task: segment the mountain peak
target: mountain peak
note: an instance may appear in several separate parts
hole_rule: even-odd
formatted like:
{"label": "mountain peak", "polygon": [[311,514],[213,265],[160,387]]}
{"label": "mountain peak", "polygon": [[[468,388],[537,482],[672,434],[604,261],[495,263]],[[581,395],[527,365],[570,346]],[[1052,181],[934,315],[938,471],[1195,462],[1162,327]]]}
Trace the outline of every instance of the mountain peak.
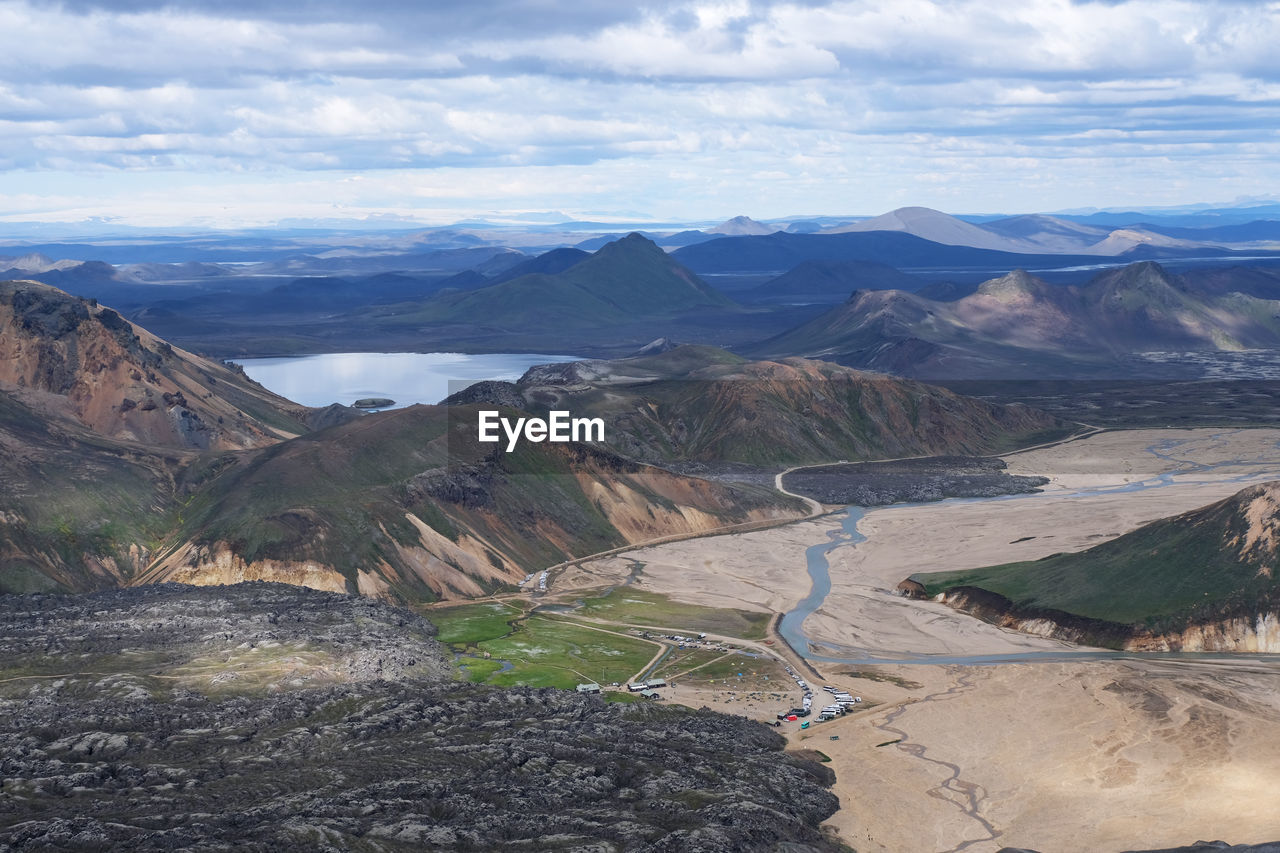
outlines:
{"label": "mountain peak", "polygon": [[1118,269],[1105,272],[1094,279],[1093,284],[1104,286],[1114,293],[1134,292],[1149,293],[1180,289],[1175,278],[1161,265],[1153,261],[1142,261],[1130,264]]}
{"label": "mountain peak", "polygon": [[175,448],[240,449],[276,443],[281,437],[276,429],[250,411],[270,412],[271,420],[304,431],[299,407],[257,386],[237,371],[177,349],[124,319],[117,312],[39,282],[0,282],[0,385],[40,411],[76,421],[101,436]]}
{"label": "mountain peak", "polygon": [[1016,269],[1003,276],[986,281],[979,286],[975,293],[996,298],[1003,301],[1019,297],[1039,297],[1045,295],[1049,286],[1041,280],[1036,278],[1023,269]]}
{"label": "mountain peak", "polygon": [[681,345],[664,336],[658,338],[637,350],[633,355],[637,356],[654,355],[668,352],[680,346]]}
{"label": "mountain peak", "polygon": [[29,253],[25,255],[0,261],[0,265],[4,265],[7,269],[19,271],[31,274],[39,274],[53,271],[70,269],[81,265],[81,261],[67,260],[55,260],[41,253]]}
{"label": "mountain peak", "polygon": [[706,229],[705,233],[738,236],[765,235],[776,233],[779,229],[756,221],[745,215],[738,215],[711,229]]}
{"label": "mountain peak", "polygon": [[930,241],[947,245],[956,245],[1002,251],[1019,251],[1022,247],[1019,242],[994,233],[937,210],[918,206],[900,208],[873,218],[826,230],[822,233],[834,234],[855,232],[888,231],[904,232]]}
{"label": "mountain peak", "polygon": [[632,232],[606,245],[598,251],[603,251],[611,247],[633,249],[651,250],[665,255],[666,253],[653,241],[640,232]]}

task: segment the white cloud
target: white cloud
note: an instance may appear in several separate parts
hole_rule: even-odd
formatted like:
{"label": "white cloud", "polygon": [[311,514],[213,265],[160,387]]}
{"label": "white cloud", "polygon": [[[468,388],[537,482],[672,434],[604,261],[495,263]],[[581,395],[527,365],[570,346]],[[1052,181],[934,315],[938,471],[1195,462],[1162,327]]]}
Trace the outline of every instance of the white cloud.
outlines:
{"label": "white cloud", "polygon": [[[1274,128],[1280,123],[1279,4],[1142,0],[1119,2],[932,0],[803,2],[677,2],[638,6],[510,0],[500,21],[461,4],[410,11],[396,3],[308,3],[310,18],[236,2],[175,7],[129,2],[133,11],[0,0],[0,30],[8,36],[0,62],[0,192],[48,212],[169,211],[160,219],[243,204],[241,216],[302,215],[334,202],[348,210],[408,214],[429,199],[452,209],[649,207],[657,214],[700,215],[701,206],[767,215],[793,211],[877,212],[901,201],[1034,209],[1167,198],[1170,188],[1215,197],[1247,193],[1280,177]],[[95,174],[81,194],[51,190],[40,205],[37,175],[60,185]],[[336,179],[362,172],[367,176],[356,198]],[[223,193],[214,174],[235,177],[236,194]],[[142,174],[152,190],[130,193]]]}

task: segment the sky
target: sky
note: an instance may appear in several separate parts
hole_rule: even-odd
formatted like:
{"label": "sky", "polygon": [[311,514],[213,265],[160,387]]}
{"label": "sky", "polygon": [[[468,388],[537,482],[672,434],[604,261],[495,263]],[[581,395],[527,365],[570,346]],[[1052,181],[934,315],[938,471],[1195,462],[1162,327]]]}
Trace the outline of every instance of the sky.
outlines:
{"label": "sky", "polygon": [[233,227],[296,219],[401,218],[441,224],[469,217],[553,211],[580,218],[682,221],[878,213],[911,204],[958,213],[1005,213],[1216,202],[1280,193],[1280,2],[1018,0],[833,0],[619,3],[614,0],[428,0],[424,2],[301,0],[263,4],[246,0],[0,2],[0,222],[104,220],[139,226],[190,225]]}

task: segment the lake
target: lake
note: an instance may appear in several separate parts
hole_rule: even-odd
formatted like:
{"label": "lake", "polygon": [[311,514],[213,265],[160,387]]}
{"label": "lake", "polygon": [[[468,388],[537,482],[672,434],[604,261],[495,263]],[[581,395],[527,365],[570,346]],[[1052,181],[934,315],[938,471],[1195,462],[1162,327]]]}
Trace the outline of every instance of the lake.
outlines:
{"label": "lake", "polygon": [[273,392],[305,406],[322,407],[336,402],[349,405],[362,398],[389,398],[395,401],[394,408],[420,403],[433,404],[466,386],[484,380],[516,380],[532,365],[580,360],[573,356],[519,353],[515,354],[467,354],[443,353],[335,353],[304,356],[236,359],[248,376]]}

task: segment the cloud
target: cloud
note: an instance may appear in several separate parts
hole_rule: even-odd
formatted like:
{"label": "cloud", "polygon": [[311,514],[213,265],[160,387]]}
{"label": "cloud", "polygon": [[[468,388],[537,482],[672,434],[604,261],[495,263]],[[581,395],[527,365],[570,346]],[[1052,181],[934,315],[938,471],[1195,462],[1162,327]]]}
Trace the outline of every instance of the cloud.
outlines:
{"label": "cloud", "polygon": [[[368,211],[408,212],[425,197],[462,204],[468,191],[488,209],[503,206],[495,186],[536,207],[536,186],[548,208],[600,208],[613,185],[619,207],[661,210],[767,201],[773,214],[783,209],[876,212],[895,203],[957,197],[1007,205],[1019,201],[1013,187],[1035,188],[1039,198],[1022,198],[1021,209],[1101,203],[1166,191],[1175,172],[1179,191],[1231,195],[1280,177],[1273,129],[1280,121],[1279,4],[1150,0],[1112,2],[948,0],[789,2],[782,0],[680,0],[639,4],[505,0],[489,3],[314,0],[304,4],[127,1],[50,3],[0,0],[0,28],[8,36],[0,64],[0,193],[20,184],[27,199],[33,175],[128,174],[214,196],[207,176],[235,175],[239,186],[270,186],[261,203],[284,205],[279,181],[310,191],[329,182],[307,174],[381,172],[397,176],[348,202]],[[100,214],[122,198],[115,179],[101,181]],[[70,196],[50,192],[50,210]]]}

